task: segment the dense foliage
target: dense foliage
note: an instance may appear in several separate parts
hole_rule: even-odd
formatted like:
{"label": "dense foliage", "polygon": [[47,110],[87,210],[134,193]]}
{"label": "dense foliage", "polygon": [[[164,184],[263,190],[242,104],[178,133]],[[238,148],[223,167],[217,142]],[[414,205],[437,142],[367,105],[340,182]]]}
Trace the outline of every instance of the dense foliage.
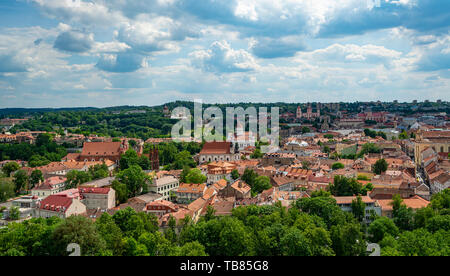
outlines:
{"label": "dense foliage", "polygon": [[45,219],[34,219],[20,223],[10,223],[7,228],[0,230],[0,255],[18,256],[25,255],[67,255],[66,247],[69,243],[76,242],[81,246],[82,255],[166,256],[253,256],[363,256],[368,254],[366,250],[368,242],[378,242],[381,246],[381,255],[421,256],[426,255],[450,255],[450,191],[447,190],[433,197],[431,206],[411,213],[410,229],[403,229],[401,218],[403,205],[401,200],[395,199],[394,206],[394,218],[378,217],[368,227],[358,221],[356,214],[343,212],[336,204],[335,200],[327,192],[315,193],[312,198],[302,198],[293,203],[292,208],[287,209],[278,203],[272,206],[242,206],[234,209],[230,217],[215,217],[213,208],[208,208],[207,214],[194,224],[188,216],[177,223],[172,217],[169,221],[168,226],[158,232],[157,217],[151,214],[137,213],[130,208],[116,212],[113,216],[104,214],[94,222],[88,218],[75,216],[63,220],[55,218]]}

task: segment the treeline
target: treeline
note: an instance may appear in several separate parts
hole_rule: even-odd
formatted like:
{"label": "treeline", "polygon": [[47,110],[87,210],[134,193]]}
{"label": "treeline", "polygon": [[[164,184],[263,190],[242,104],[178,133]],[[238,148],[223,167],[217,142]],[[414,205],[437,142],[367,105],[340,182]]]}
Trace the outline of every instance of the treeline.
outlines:
{"label": "treeline", "polygon": [[39,115],[20,125],[15,126],[11,130],[12,133],[25,129],[33,131],[53,131],[58,130],[59,134],[63,134],[63,129],[68,128],[71,133],[88,135],[93,134],[100,136],[140,138],[145,140],[151,137],[156,137],[169,135],[173,124],[177,121],[164,117],[162,112],[153,110],[148,108],[144,108],[145,113],[128,113],[129,109],[121,110],[114,112],[104,109],[94,110],[47,112]]}
{"label": "treeline", "polygon": [[52,136],[49,134],[40,134],[37,138],[35,144],[22,143],[18,144],[0,144],[0,161],[9,160],[17,160],[28,161],[30,167],[34,167],[47,165],[51,162],[59,162],[63,157],[67,155],[67,151],[65,147],[59,145],[54,142]]}
{"label": "treeline", "polygon": [[21,223],[11,223],[7,228],[0,230],[0,255],[20,256],[65,255],[69,254],[66,250],[68,244],[75,243],[80,245],[82,255],[131,256],[321,256],[366,256],[367,242],[378,242],[381,246],[381,255],[419,256],[432,255],[450,256],[450,192],[447,190],[434,196],[430,207],[413,212],[398,199],[394,200],[394,218],[379,217],[369,226],[359,222],[355,214],[342,211],[337,205],[335,200],[325,193],[317,193],[311,198],[303,198],[296,201],[289,209],[278,203],[272,206],[247,206],[234,209],[231,216],[225,217],[215,216],[213,208],[209,207],[206,213],[196,224],[188,217],[177,223],[172,217],[165,228],[159,231],[156,217],[151,214],[137,213],[131,208],[118,211],[114,215],[104,214],[94,222],[88,218],[76,216],[63,220],[55,218],[45,219],[34,219]]}

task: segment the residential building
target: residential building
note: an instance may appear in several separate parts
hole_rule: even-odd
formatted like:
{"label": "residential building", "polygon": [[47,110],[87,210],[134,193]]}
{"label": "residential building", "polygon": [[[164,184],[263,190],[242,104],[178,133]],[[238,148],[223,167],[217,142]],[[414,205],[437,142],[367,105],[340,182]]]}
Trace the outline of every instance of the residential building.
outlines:
{"label": "residential building", "polygon": [[161,194],[162,195],[164,200],[170,200],[171,195],[171,191],[174,191],[178,189],[179,185],[179,180],[173,176],[169,175],[167,175],[160,178],[155,178],[149,186],[149,191],[155,193]]}
{"label": "residential building", "polygon": [[[403,200],[403,204],[415,211],[419,209],[427,207],[430,203],[430,201],[426,200],[419,196],[415,195],[415,196],[408,198],[404,198]],[[384,216],[391,218],[393,217],[392,214],[393,210],[392,199],[379,199],[381,200],[377,200],[380,206],[382,211],[381,215]]]}
{"label": "residential building", "polygon": [[241,180],[238,180],[233,183],[229,182],[226,187],[219,191],[219,196],[227,198],[228,197],[232,197],[238,200],[243,199],[250,198],[251,196],[251,188],[248,184]]}
{"label": "residential building", "polygon": [[[365,215],[363,221],[366,223],[370,223],[372,220],[372,215],[375,214],[379,216],[381,215],[381,208],[377,201],[370,198],[371,197],[365,196],[361,196],[362,202],[364,202],[365,206]],[[352,212],[352,208],[351,206],[353,201],[357,199],[357,197],[355,196],[348,196],[344,197],[333,197],[336,201],[337,204],[341,209],[342,210],[346,212]]]}
{"label": "residential building", "polygon": [[181,204],[188,204],[203,196],[207,188],[205,184],[191,184],[181,183],[178,188],[175,192],[177,202]]}
{"label": "residential building", "polygon": [[219,161],[221,162],[214,162],[207,165],[207,184],[210,185],[224,178],[230,181],[231,181],[231,172],[237,168],[235,164],[227,162]]}
{"label": "residential building", "polygon": [[31,190],[31,192],[32,196],[36,196],[42,199],[43,199],[49,196],[60,192],[64,190],[66,186],[66,184],[67,178],[59,176],[55,176],[47,179],[40,185],[37,186]]}
{"label": "residential building", "polygon": [[175,204],[169,201],[163,200],[158,200],[150,203],[146,205],[146,211],[147,213],[151,213],[159,217],[164,215],[167,214],[177,212],[180,208]]}
{"label": "residential building", "polygon": [[80,187],[78,189],[83,203],[87,209],[97,209],[106,210],[111,209],[115,207],[116,195],[115,190],[111,188]]}
{"label": "residential building", "polygon": [[64,196],[56,195],[50,195],[39,203],[35,208],[34,217],[49,218],[54,216],[62,218],[66,218],[73,215],[80,215],[86,213],[86,206],[77,198],[73,198]]}

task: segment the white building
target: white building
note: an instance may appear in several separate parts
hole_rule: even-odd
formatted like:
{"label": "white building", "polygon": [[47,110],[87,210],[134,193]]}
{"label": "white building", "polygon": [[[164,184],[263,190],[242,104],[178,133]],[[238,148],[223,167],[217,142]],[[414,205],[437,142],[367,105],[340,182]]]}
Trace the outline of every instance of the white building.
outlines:
{"label": "white building", "polygon": [[[381,211],[382,211],[380,206],[376,200],[374,200],[367,196],[361,196],[362,201],[365,203],[365,216],[363,220],[366,224],[371,222],[372,213],[381,216]],[[342,210],[346,212],[352,212],[352,207],[351,207],[353,199],[354,200],[356,200],[357,196],[346,196],[342,197],[333,197],[336,201],[337,204],[341,209]]]}
{"label": "white building", "polygon": [[178,189],[179,185],[179,180],[173,176],[170,175],[159,178],[155,178],[152,183],[152,184],[149,185],[149,191],[155,193],[163,195],[162,199],[166,200],[170,200],[170,192],[175,190]]}

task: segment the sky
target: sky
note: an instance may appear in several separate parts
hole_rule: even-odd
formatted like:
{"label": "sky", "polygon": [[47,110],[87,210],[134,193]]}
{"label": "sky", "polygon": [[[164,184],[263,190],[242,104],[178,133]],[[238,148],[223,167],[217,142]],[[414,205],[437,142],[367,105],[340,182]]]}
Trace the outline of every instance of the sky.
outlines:
{"label": "sky", "polygon": [[332,102],[377,101],[450,100],[450,1],[446,0],[145,0],[0,0],[0,108],[27,107],[100,107],[130,105],[154,106],[177,100],[191,100],[200,99],[207,103],[258,102]]}

